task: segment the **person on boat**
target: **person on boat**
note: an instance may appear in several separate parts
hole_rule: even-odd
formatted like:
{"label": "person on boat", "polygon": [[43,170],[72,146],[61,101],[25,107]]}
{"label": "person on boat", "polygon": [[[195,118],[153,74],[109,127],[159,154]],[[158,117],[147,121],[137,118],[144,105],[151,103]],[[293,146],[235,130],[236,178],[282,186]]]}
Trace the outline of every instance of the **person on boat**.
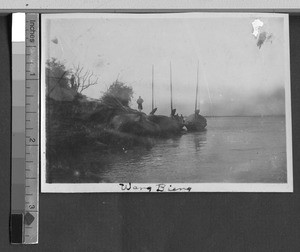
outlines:
{"label": "person on boat", "polygon": [[185,122],[183,115],[181,113],[180,118],[182,123],[186,123]]}
{"label": "person on boat", "polygon": [[143,108],[142,104],[144,101],[141,97],[140,95],[137,101],[138,107],[138,109],[141,113],[141,111]]}
{"label": "person on boat", "polygon": [[196,109],[195,112],[195,117],[194,115],[195,119],[198,119],[200,115],[200,109]]}
{"label": "person on boat", "polygon": [[171,117],[174,118],[175,117],[176,109],[172,109],[171,112]]}

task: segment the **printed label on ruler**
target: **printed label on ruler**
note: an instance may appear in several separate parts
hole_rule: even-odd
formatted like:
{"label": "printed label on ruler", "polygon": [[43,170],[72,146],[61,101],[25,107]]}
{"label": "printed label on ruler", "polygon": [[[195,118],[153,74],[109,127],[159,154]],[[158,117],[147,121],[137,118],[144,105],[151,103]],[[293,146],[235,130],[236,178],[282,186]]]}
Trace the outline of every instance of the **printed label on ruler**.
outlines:
{"label": "printed label on ruler", "polygon": [[24,232],[25,244],[38,243],[38,208],[39,186],[39,14],[27,14],[26,17],[26,86],[25,94],[26,108],[26,126],[25,130],[26,134],[26,162],[25,185],[25,206],[24,225],[25,227]]}

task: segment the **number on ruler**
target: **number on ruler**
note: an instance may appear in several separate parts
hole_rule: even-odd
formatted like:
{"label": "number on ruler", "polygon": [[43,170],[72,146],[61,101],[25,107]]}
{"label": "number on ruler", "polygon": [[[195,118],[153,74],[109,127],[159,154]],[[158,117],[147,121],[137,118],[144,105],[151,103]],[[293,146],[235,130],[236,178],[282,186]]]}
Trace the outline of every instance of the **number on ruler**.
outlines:
{"label": "number on ruler", "polygon": [[35,205],[29,205],[29,207],[28,205],[29,209],[33,210],[34,208],[35,210]]}

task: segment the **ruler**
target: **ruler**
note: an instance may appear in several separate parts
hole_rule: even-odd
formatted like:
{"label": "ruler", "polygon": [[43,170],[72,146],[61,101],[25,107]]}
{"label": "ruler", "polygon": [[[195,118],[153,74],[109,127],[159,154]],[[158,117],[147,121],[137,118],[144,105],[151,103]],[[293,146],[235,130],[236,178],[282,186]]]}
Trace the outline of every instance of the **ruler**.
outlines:
{"label": "ruler", "polygon": [[[40,76],[39,69],[39,14],[33,13],[27,13],[25,21],[25,14],[13,14],[12,47],[12,168],[11,207],[10,230],[11,244],[34,244],[38,243],[38,225],[39,203],[39,80]],[[21,34],[22,30],[19,29],[23,26],[25,32],[23,42],[22,37],[17,40],[15,33]],[[25,26],[19,23],[23,21]]]}

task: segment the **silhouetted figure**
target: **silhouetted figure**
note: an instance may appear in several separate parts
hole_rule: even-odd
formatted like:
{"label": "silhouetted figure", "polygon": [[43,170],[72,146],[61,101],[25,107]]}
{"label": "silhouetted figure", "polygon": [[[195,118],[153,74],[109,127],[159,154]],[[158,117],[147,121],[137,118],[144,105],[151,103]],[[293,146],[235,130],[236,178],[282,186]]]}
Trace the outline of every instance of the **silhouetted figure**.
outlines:
{"label": "silhouetted figure", "polygon": [[71,88],[75,90],[76,89],[75,78],[74,74],[73,73],[70,79]]}
{"label": "silhouetted figure", "polygon": [[184,123],[185,122],[184,119],[183,115],[181,113],[180,118],[181,122]]}
{"label": "silhouetted figure", "polygon": [[144,101],[141,97],[140,95],[139,98],[137,101],[138,107],[138,109],[141,113],[141,111],[143,108],[142,104]]}
{"label": "silhouetted figure", "polygon": [[172,109],[171,112],[171,117],[173,118],[175,116],[176,110],[177,109]]}

